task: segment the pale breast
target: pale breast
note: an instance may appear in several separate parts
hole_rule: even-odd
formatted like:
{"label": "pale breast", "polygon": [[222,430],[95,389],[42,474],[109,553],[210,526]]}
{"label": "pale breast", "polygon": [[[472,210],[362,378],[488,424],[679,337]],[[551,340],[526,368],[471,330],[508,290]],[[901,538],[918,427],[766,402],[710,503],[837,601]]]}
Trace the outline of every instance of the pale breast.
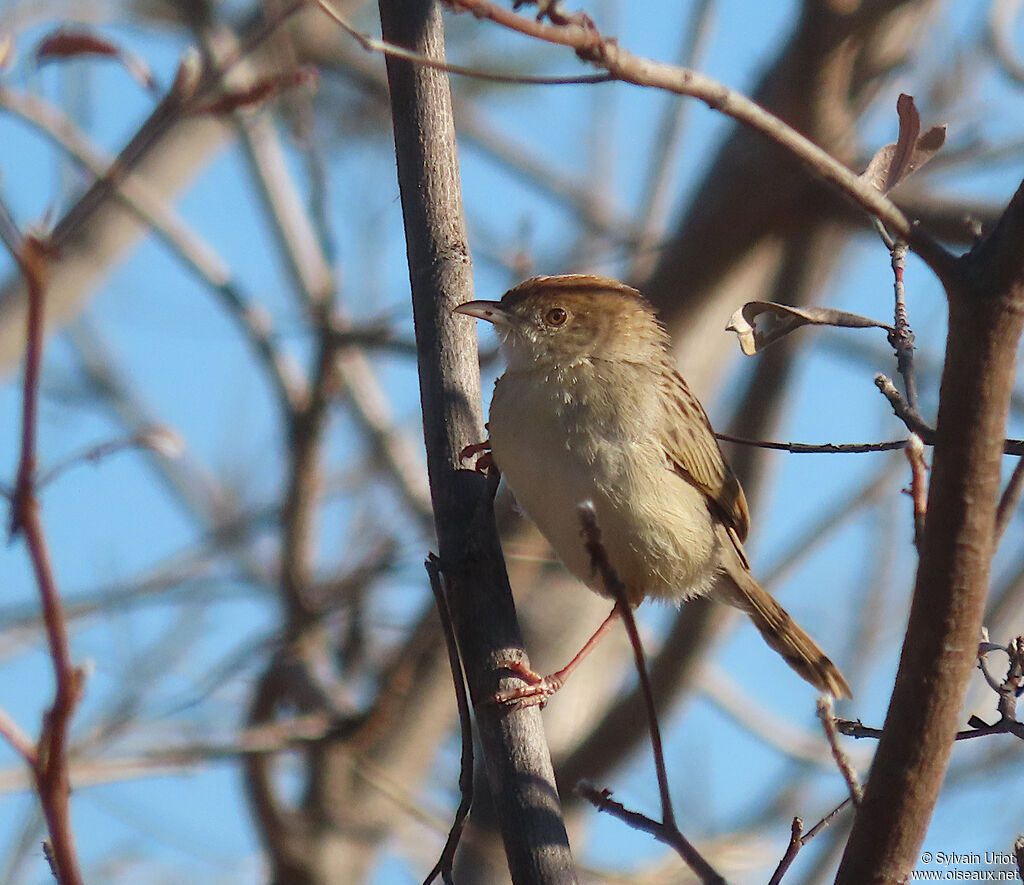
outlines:
{"label": "pale breast", "polygon": [[541,371],[506,373],[497,383],[490,411],[490,437],[494,459],[521,507],[536,524],[570,571],[597,593],[606,592],[598,576],[594,575],[580,532],[577,505],[588,500],[593,503],[609,559],[628,588],[633,602],[651,596],[679,601],[708,591],[717,560],[715,535],[704,494],[670,470],[649,417],[658,404],[644,399],[655,394],[654,386],[629,384],[643,393],[624,404],[619,396],[609,396],[610,385],[626,379],[601,377],[600,368],[587,365],[550,378]]}

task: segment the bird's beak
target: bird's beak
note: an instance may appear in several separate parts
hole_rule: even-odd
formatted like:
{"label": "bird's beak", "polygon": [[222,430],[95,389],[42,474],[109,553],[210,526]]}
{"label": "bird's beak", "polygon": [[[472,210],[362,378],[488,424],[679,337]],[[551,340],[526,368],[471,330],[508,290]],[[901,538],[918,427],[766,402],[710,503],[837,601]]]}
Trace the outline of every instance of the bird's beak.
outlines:
{"label": "bird's beak", "polygon": [[454,308],[454,312],[487,321],[500,326],[508,326],[510,322],[510,316],[499,301],[476,300],[464,303]]}

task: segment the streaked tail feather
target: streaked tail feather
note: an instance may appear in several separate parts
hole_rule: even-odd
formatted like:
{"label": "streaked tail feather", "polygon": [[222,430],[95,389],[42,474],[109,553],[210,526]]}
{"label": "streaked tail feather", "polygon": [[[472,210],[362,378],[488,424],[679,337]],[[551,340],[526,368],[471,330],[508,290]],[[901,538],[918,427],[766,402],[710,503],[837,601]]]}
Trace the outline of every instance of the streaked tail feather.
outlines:
{"label": "streaked tail feather", "polygon": [[813,640],[792,618],[778,602],[766,592],[738,562],[728,570],[716,589],[715,596],[747,613],[769,646],[781,655],[797,674],[815,687],[836,697],[853,697],[850,687],[838,669]]}

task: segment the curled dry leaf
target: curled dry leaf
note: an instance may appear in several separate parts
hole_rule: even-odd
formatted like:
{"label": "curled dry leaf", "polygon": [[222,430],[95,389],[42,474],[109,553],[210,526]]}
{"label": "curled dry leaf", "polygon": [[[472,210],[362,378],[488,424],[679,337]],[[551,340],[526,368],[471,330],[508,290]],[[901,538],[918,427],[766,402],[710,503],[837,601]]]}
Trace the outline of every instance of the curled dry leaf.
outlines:
{"label": "curled dry leaf", "polygon": [[34,55],[36,63],[86,56],[100,56],[114,59],[120,63],[133,79],[150,92],[158,92],[158,85],[147,63],[138,56],[125,50],[112,42],[91,32],[72,30],[61,28],[44,37],[37,46]]}
{"label": "curled dry leaf", "polygon": [[797,328],[806,325],[820,325],[856,328],[880,328],[892,332],[890,326],[867,317],[826,307],[811,307],[799,308],[771,302],[756,301],[747,303],[733,314],[725,330],[738,334],[742,352],[748,356],[752,356]]}
{"label": "curled dry leaf", "polygon": [[874,156],[860,177],[883,193],[887,193],[930,160],[945,143],[946,126],[935,126],[920,136],[920,117],[912,97],[901,93],[897,103],[897,109],[900,121],[898,142],[884,146]]}

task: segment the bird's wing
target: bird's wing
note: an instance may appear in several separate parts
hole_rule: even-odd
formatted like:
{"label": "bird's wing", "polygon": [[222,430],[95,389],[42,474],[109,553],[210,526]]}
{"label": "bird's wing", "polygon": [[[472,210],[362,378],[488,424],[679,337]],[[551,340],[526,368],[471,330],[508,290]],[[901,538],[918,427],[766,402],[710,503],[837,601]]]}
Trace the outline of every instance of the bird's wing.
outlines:
{"label": "bird's wing", "polygon": [[741,541],[745,539],[749,528],[749,512],[742,488],[722,454],[705,411],[677,371],[666,365],[667,370],[659,373],[667,408],[668,419],[662,431],[663,443],[670,468],[704,492],[716,512]]}

